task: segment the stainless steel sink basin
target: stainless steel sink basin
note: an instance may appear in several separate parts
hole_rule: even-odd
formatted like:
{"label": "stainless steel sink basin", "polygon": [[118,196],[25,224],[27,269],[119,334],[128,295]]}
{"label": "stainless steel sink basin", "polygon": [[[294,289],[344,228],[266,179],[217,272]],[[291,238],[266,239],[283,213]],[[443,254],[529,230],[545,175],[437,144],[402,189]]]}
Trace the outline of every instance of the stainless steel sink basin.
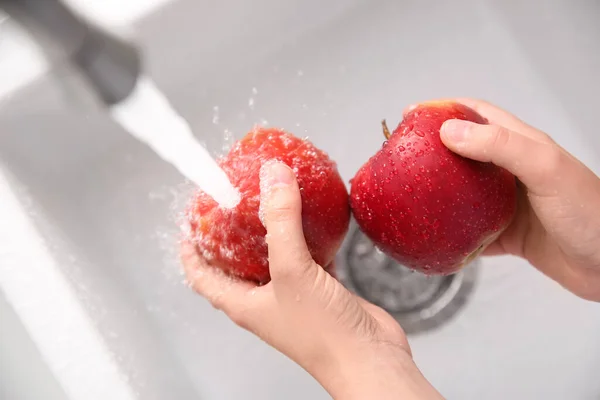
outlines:
{"label": "stainless steel sink basin", "polygon": [[[495,102],[549,133],[598,173],[600,169],[600,149],[596,121],[600,83],[599,24],[600,5],[591,1],[556,1],[534,6],[515,1],[467,0],[450,2],[338,0],[328,2],[259,0],[253,2],[180,0],[143,19],[134,29],[144,49],[148,72],[215,155],[222,152],[227,131],[238,139],[256,123],[279,126],[310,139],[337,160],[344,179],[349,180],[363,162],[381,146],[380,119],[398,123],[403,107],[415,101],[451,96],[479,97]],[[107,393],[90,392],[86,399],[105,398],[111,389],[114,398],[165,399],[326,399],[328,394],[302,369],[237,326],[182,284],[177,257],[177,227],[174,221],[191,188],[172,168],[101,113],[74,107],[52,74],[22,89],[0,105],[0,165],[18,199],[24,204],[55,265],[116,368],[115,374],[126,389],[119,393],[98,381]],[[578,299],[515,257],[482,259],[473,291],[459,312],[437,328],[410,337],[415,359],[425,375],[448,399],[596,399],[600,394],[600,305]],[[67,350],[59,367],[46,353],[46,360],[63,385],[75,384],[81,377],[67,372],[80,367]],[[41,315],[60,293],[35,291],[12,285],[33,298]],[[45,338],[44,324],[34,332],[29,324],[31,337]],[[75,341],[80,331],[67,330]],[[8,235],[13,227],[1,226]],[[48,327],[57,322],[48,317]]]}

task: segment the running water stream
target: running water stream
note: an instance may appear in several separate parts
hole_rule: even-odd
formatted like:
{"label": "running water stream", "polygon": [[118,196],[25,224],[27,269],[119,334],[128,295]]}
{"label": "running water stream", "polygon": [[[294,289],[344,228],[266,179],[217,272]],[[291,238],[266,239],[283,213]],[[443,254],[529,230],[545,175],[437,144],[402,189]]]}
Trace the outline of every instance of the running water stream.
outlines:
{"label": "running water stream", "polygon": [[173,108],[164,95],[148,77],[141,76],[138,81],[136,87],[128,98],[110,109],[111,117],[136,138],[146,144],[163,159],[175,167],[183,175],[218,202],[221,206],[231,208],[236,206],[240,199],[240,194],[233,186],[226,175],[209,153],[195,138],[189,125]]}

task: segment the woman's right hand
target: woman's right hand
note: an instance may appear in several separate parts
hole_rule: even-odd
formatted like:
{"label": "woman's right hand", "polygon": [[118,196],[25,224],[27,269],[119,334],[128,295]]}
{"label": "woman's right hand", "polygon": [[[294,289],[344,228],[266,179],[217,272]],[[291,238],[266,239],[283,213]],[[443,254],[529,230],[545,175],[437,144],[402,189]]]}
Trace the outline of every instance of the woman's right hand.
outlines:
{"label": "woman's right hand", "polygon": [[542,272],[578,296],[593,301],[600,301],[600,180],[598,176],[554,141],[546,133],[528,125],[509,113],[486,102],[470,99],[452,99],[474,109],[489,121],[489,125],[482,125],[461,120],[449,120],[444,123],[441,130],[441,138],[447,147],[458,154],[471,159],[493,163],[508,170],[518,178],[519,202],[514,220],[498,239],[488,247],[484,254],[491,255],[510,254],[523,257]]}

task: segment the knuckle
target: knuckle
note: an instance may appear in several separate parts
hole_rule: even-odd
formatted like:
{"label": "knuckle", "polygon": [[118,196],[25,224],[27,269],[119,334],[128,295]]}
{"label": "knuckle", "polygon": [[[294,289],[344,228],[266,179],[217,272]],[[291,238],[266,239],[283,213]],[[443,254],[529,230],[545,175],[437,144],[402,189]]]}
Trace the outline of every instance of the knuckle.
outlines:
{"label": "knuckle", "polygon": [[273,268],[271,274],[273,279],[280,282],[286,282],[294,286],[301,286],[312,285],[316,279],[316,275],[312,272],[315,271],[313,260],[304,255],[304,253],[298,252],[298,254],[292,254],[283,261],[285,265],[281,267]]}
{"label": "knuckle", "polygon": [[283,202],[274,204],[270,207],[266,213],[267,219],[272,222],[285,222],[293,219],[298,210],[297,205],[291,202]]}
{"label": "knuckle", "polygon": [[571,283],[571,291],[577,296],[585,300],[596,302],[600,302],[600,272],[590,269],[584,268],[580,268],[574,271],[574,277]]}
{"label": "knuckle", "polygon": [[540,170],[539,170],[542,175],[547,175],[555,173],[560,170],[562,165],[564,161],[564,155],[558,146],[549,143],[542,145],[546,148],[539,152],[539,162]]}
{"label": "knuckle", "polygon": [[212,306],[214,308],[218,310],[226,312],[226,309],[227,303],[225,299],[225,296],[221,294],[218,294],[214,295],[207,295],[207,298]]}
{"label": "knuckle", "polygon": [[248,311],[244,308],[233,308],[235,309],[230,309],[226,311],[227,316],[238,326],[246,330],[251,330],[251,318],[249,318]]}
{"label": "knuckle", "polygon": [[498,126],[490,126],[490,134],[488,140],[488,148],[500,150],[505,148],[508,146],[511,139],[511,133],[508,129]]}

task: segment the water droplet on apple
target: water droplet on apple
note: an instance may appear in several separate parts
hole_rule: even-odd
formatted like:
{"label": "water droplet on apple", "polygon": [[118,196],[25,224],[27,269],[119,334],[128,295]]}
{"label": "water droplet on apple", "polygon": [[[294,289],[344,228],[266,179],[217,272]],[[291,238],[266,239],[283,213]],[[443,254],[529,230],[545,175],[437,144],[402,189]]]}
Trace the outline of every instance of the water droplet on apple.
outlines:
{"label": "water droplet on apple", "polygon": [[421,176],[419,174],[415,174],[414,179],[416,182],[420,182],[421,180]]}
{"label": "water droplet on apple", "polygon": [[398,153],[403,152],[405,151],[405,147],[403,146],[398,146],[397,151]]}
{"label": "water droplet on apple", "polygon": [[413,192],[413,188],[409,185],[407,184],[405,187],[406,192],[411,193]]}
{"label": "water droplet on apple", "polygon": [[439,219],[435,219],[433,223],[432,222],[432,226],[434,229],[438,229],[440,225],[440,221]]}
{"label": "water droplet on apple", "polygon": [[427,140],[424,141],[425,146],[430,146],[430,142]]}
{"label": "water droplet on apple", "polygon": [[423,150],[419,150],[416,152],[416,156],[421,156],[425,153],[424,152]]}
{"label": "water droplet on apple", "polygon": [[414,132],[417,136],[422,137],[424,137],[425,136],[423,132],[420,130],[415,130]]}

